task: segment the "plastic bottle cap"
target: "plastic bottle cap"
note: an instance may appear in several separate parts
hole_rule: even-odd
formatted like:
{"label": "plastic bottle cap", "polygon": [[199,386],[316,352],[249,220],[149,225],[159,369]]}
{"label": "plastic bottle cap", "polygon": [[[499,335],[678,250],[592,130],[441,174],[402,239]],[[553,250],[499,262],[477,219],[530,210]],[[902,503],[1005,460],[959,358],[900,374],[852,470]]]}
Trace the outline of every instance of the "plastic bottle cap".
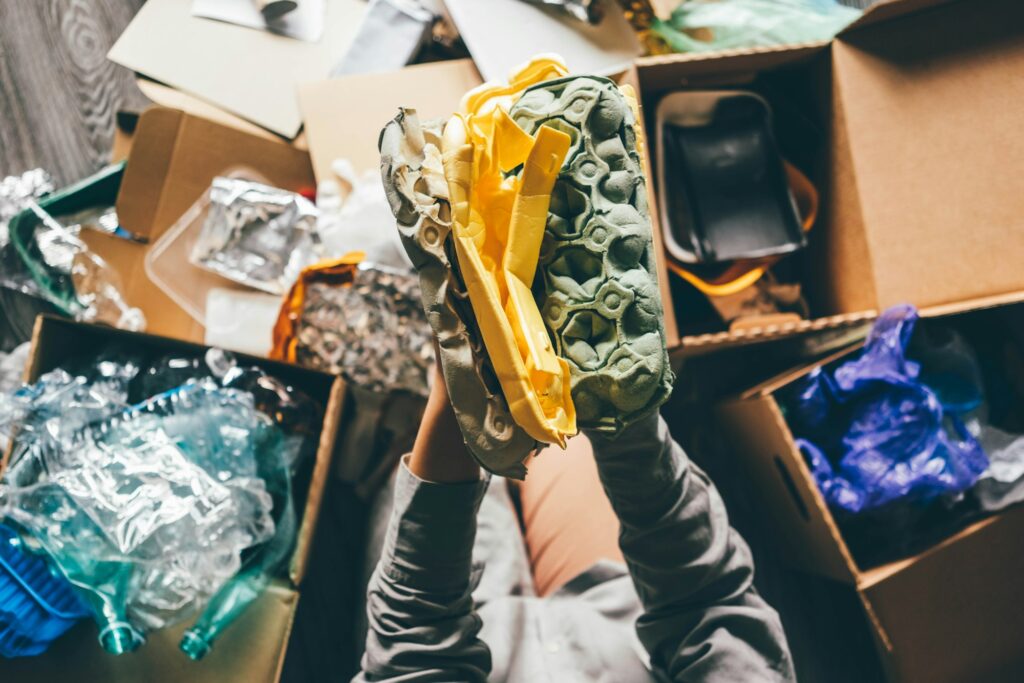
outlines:
{"label": "plastic bottle cap", "polygon": [[119,655],[136,650],[143,644],[144,639],[140,633],[129,624],[122,622],[117,622],[107,626],[100,634],[99,641],[104,650],[112,654]]}
{"label": "plastic bottle cap", "polygon": [[185,632],[181,641],[179,647],[191,660],[198,661],[204,658],[210,651],[210,645],[201,637],[191,630]]}

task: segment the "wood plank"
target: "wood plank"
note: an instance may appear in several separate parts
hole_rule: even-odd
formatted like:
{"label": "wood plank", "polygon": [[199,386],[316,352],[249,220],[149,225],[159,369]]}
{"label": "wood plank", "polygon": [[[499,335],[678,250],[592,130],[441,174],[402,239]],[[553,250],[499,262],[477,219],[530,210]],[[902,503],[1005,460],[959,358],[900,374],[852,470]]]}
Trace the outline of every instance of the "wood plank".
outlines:
{"label": "wood plank", "polygon": [[114,117],[118,109],[143,107],[148,102],[136,85],[131,72],[108,61],[105,54],[145,0],[4,0],[0,7],[0,175],[19,173],[34,167],[42,167],[52,174],[58,187],[88,175],[106,163],[114,131]]}

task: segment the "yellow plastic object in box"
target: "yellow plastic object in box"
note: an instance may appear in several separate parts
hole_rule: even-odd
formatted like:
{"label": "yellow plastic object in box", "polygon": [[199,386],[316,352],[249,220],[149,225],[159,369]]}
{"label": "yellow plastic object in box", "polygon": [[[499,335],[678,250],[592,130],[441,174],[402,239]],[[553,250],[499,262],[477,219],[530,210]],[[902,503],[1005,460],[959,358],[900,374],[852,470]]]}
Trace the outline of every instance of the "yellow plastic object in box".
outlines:
{"label": "yellow plastic object in box", "polygon": [[[446,125],[443,138],[443,161],[450,194],[455,249],[465,284],[492,364],[514,419],[534,440],[563,445],[577,431],[568,363],[557,356],[531,290],[545,228],[551,192],[571,143],[569,135],[550,127],[541,127],[532,137],[511,120],[506,111],[527,87],[568,73],[564,63],[550,58],[535,59],[513,75],[508,86],[484,85],[466,94],[457,113]],[[521,165],[523,173],[505,176]]]}

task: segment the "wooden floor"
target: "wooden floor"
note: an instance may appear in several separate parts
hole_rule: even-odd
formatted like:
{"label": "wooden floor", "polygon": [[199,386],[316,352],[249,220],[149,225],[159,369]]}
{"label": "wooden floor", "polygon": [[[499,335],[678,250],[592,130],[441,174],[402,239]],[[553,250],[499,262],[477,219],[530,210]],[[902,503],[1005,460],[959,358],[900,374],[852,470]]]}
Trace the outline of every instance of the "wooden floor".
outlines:
{"label": "wooden floor", "polygon": [[[106,52],[144,0],[0,0],[0,177],[39,166],[49,171],[60,186],[87,175],[106,163],[114,128],[114,116],[119,109],[138,110],[147,104],[128,71],[105,60]],[[786,570],[766,539],[749,538],[758,558],[758,585],[767,598],[780,609],[789,637],[803,683],[872,683],[882,677],[856,597],[848,588]],[[348,680],[355,664],[349,644],[353,631],[353,597],[348,578],[356,574],[361,536],[344,530],[362,522],[366,511],[343,488],[336,488],[327,505],[310,580],[286,666],[285,679],[299,682]],[[752,511],[742,510],[742,495],[731,494],[730,473],[719,472],[723,490],[742,531]],[[865,6],[872,0],[846,0],[844,4]],[[706,464],[715,476],[713,459]]]}

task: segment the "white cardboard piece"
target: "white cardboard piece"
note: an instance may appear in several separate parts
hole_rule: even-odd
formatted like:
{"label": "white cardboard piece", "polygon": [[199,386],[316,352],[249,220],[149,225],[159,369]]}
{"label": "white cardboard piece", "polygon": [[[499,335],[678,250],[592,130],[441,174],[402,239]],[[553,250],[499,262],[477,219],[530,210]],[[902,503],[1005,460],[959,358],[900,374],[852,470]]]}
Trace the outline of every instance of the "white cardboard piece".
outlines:
{"label": "white cardboard piece", "polygon": [[302,124],[297,97],[298,83],[324,79],[346,52],[357,31],[365,9],[365,3],[360,0],[326,0],[325,35],[319,43],[309,43],[266,32],[192,16],[191,3],[178,0],[148,0],[107,55],[112,61],[205,100],[289,139],[296,136]]}
{"label": "white cardboard piece", "polygon": [[307,42],[318,42],[323,35],[325,12],[324,0],[303,0],[296,9],[271,22],[267,21],[253,0],[193,0],[192,5],[193,16],[230,23],[258,30],[268,31]]}
{"label": "white cardboard piece", "polygon": [[635,58],[642,54],[642,48],[634,31],[621,11],[610,2],[600,25],[593,26],[548,9],[517,0],[445,0],[447,8],[484,80],[504,82],[513,69],[542,53],[558,53],[573,73],[585,73],[608,76],[626,70]]}

